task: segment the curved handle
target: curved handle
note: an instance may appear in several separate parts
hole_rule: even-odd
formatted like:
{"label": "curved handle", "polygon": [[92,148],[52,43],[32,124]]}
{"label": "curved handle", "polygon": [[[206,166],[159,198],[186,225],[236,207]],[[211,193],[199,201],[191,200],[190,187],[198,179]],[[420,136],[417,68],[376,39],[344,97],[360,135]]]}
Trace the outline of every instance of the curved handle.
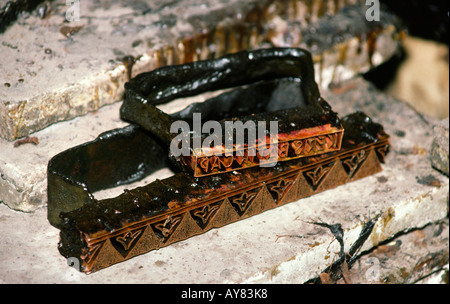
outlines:
{"label": "curved handle", "polygon": [[301,79],[302,92],[307,102],[317,101],[320,96],[318,88],[315,82],[313,63],[311,55],[308,51],[297,48],[273,48],[251,51],[243,51],[212,60],[206,60],[159,68],[150,72],[143,73],[137,76],[125,85],[125,95],[123,104],[121,108],[121,119],[136,123],[155,134],[166,143],[171,141],[170,126],[173,121],[169,115],[157,109],[154,105],[166,103],[177,98],[192,96],[209,91],[222,89],[249,84],[259,81],[288,77],[293,77]]}

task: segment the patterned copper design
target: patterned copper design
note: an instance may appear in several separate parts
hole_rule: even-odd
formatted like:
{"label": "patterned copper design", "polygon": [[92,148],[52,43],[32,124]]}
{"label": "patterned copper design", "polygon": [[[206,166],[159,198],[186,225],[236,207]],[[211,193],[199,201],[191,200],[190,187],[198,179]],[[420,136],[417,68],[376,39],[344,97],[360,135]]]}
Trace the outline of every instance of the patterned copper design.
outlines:
{"label": "patterned copper design", "polygon": [[[270,155],[256,152],[251,157],[248,153],[249,149],[236,151],[233,156],[219,156],[215,155],[209,156],[198,156],[184,157],[182,163],[188,167],[192,168],[195,176],[204,176],[217,173],[233,171],[252,167],[259,166],[261,162],[267,160]],[[334,133],[323,135],[312,136],[307,138],[300,138],[271,145],[269,149],[275,149],[277,157],[277,161],[284,161],[302,157],[306,157],[340,150],[343,132],[344,131],[329,127],[329,131]]]}
{"label": "patterned copper design", "polygon": [[[280,178],[269,184],[265,184],[258,188],[243,192],[230,198],[225,196],[212,202],[198,203],[196,208],[192,211],[187,211],[177,215],[169,215],[163,220],[153,223],[151,219],[145,222],[140,223],[138,228],[134,227],[130,230],[123,228],[124,232],[120,236],[114,237],[105,236],[99,239],[93,239],[87,240],[89,251],[88,257],[96,255],[96,259],[83,261],[83,271],[89,273],[122,261],[138,254],[156,249],[201,233],[205,232],[213,227],[219,227],[229,223],[224,221],[222,217],[225,213],[231,222],[257,214],[261,212],[284,204],[326,190],[320,186],[328,182],[327,190],[350,181],[356,172],[365,170],[365,167],[375,167],[376,171],[370,170],[371,175],[381,170],[380,164],[373,147],[363,151],[367,156],[356,170],[344,170],[347,162],[340,159],[335,159],[325,166],[319,166],[307,171],[300,170],[288,179]],[[148,242],[140,245],[136,253],[132,252],[138,244],[137,240],[142,233],[148,234],[144,237]],[[346,160],[358,158],[362,152],[358,151]],[[359,178],[364,177],[368,172],[359,176]],[[122,246],[116,246],[118,240]]]}
{"label": "patterned copper design", "polygon": [[175,216],[169,215],[166,219],[155,224],[150,225],[157,236],[164,241],[162,242],[167,242],[167,241],[173,233],[179,224],[182,218],[181,216]]}

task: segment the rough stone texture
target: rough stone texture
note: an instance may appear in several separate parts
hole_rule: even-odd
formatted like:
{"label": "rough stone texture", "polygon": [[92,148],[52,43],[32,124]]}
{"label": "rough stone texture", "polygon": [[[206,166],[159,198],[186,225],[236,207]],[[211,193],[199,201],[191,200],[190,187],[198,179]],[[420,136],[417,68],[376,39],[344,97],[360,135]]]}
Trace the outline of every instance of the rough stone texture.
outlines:
{"label": "rough stone texture", "polygon": [[[448,283],[449,239],[448,218],[428,225],[422,229],[418,229],[397,237],[389,242],[375,247],[369,251],[362,254],[361,256],[349,272],[346,279],[340,279],[337,283],[378,284],[403,284],[426,283]],[[435,276],[434,280],[430,282],[430,276]]]}
{"label": "rough stone texture", "polygon": [[[11,142],[2,141],[2,149],[6,149],[7,164],[16,164],[21,167],[11,172],[19,176],[34,176],[34,180],[23,184],[22,196],[35,184],[34,191],[40,193],[40,203],[31,207],[35,212],[25,213],[12,210],[4,205],[0,205],[0,259],[1,281],[7,283],[59,283],[63,282],[90,283],[243,283],[303,283],[317,276],[338,257],[339,246],[328,229],[310,223],[321,222],[332,224],[341,224],[344,231],[344,242],[346,250],[357,240],[364,223],[378,215],[374,228],[360,252],[368,251],[404,231],[422,227],[446,218],[448,213],[449,178],[430,167],[429,150],[432,139],[432,126],[437,122],[423,117],[404,103],[382,94],[367,82],[359,78],[335,88],[334,92],[322,91],[327,100],[341,116],[357,110],[363,110],[377,122],[382,123],[391,137],[392,147],[381,173],[280,207],[152,252],[134,258],[128,261],[89,275],[82,274],[67,266],[66,259],[58,253],[59,231],[48,223],[45,202],[45,172],[48,159],[56,153],[72,146],[94,138],[102,131],[125,125],[118,118],[118,104],[104,107],[97,112],[66,122],[61,123],[36,133],[41,143],[37,145],[28,144],[15,148]],[[448,234],[448,226],[443,226],[443,235]],[[2,183],[6,182],[3,168]],[[162,172],[155,174],[167,175],[171,172]],[[43,187],[37,191],[38,183]],[[14,185],[7,189],[17,189]]]}
{"label": "rough stone texture", "polygon": [[433,128],[433,139],[430,156],[432,166],[437,169],[444,173],[448,176],[449,174],[449,117],[437,123]]}
{"label": "rough stone texture", "polygon": [[[92,0],[80,1],[80,21],[66,22],[66,13],[71,7],[65,5],[65,0],[53,1],[51,13],[44,18],[40,17],[37,12],[25,13],[0,36],[0,69],[0,138],[11,140],[28,135],[59,121],[68,120],[121,100],[124,84],[130,76],[164,65],[214,57],[242,49],[273,45],[306,47],[313,52],[320,84],[326,86],[331,82],[347,79],[387,60],[398,50],[398,30],[396,18],[384,11],[382,22],[366,22],[364,16],[367,8],[362,0],[327,1],[285,0],[245,0],[216,1],[202,0],[149,1],[134,0],[101,2]],[[346,10],[333,17],[340,7],[353,3],[359,3],[355,10]]]}

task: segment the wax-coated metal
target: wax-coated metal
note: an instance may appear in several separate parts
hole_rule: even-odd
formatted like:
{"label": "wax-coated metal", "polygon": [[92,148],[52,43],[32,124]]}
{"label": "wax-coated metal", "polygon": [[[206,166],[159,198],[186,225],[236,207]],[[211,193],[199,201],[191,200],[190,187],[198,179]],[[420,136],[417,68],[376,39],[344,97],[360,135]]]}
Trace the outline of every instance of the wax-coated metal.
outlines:
{"label": "wax-coated metal", "polygon": [[[52,159],[49,165],[49,220],[61,230],[59,250],[64,256],[79,258],[82,272],[90,273],[147,252],[257,214],[264,211],[379,172],[389,145],[388,136],[380,125],[373,122],[364,113],[355,113],[342,119],[343,128],[360,131],[345,133],[340,151],[279,163],[273,168],[251,168],[234,173],[197,178],[182,171],[171,177],[153,182],[146,186],[126,191],[119,197],[97,201],[90,193],[101,185],[106,187],[116,185],[118,180],[135,179],[161,167],[168,159],[161,156],[161,144],[139,127],[131,126],[105,133],[98,139],[64,152]],[[159,157],[158,163],[145,163],[143,171],[136,170],[136,176],[129,177],[137,163],[128,168],[128,162],[133,162],[135,152],[143,163]],[[100,150],[104,147],[114,147],[114,157],[118,162],[111,162],[111,155]],[[108,164],[110,174],[97,174],[104,164]],[[136,152],[137,142],[148,136],[144,145]],[[113,173],[124,169],[128,171],[120,179]],[[148,154],[138,154],[148,148]]]}
{"label": "wax-coated metal", "polygon": [[[216,60],[172,67],[136,77],[127,86],[127,98],[121,110],[122,117],[139,124],[103,133],[95,140],[62,152],[51,159],[48,166],[48,218],[50,223],[61,230],[59,249],[62,255],[79,260],[81,272],[90,273],[148,252],[282,205],[378,172],[389,147],[389,137],[380,126],[361,111],[339,119],[325,100],[321,98],[315,83],[310,54],[300,49],[272,49],[258,52],[242,52]],[[211,119],[274,120],[280,123],[278,137],[281,147],[277,143],[278,161],[271,167],[245,166],[213,175],[209,171],[211,164],[221,164],[224,160],[212,162],[208,158],[208,171],[200,163],[201,175],[181,169],[173,164],[192,165],[167,154],[168,142],[172,137],[168,132],[170,124],[177,119],[188,121],[193,113],[200,113]],[[193,104],[177,113],[167,115],[156,108],[153,103],[166,102],[176,97],[232,86],[247,84],[200,104]],[[130,190],[114,198],[96,200],[92,192],[138,180],[167,165],[176,170],[173,176]],[[226,72],[219,77],[215,72],[217,67]],[[161,96],[160,99],[147,99],[147,96]],[[296,151],[307,153],[300,157]],[[183,80],[189,88],[183,89]]]}
{"label": "wax-coated metal", "polygon": [[[239,144],[235,143],[230,147],[225,145],[225,138],[234,136],[224,132],[219,144],[214,141],[214,146],[190,147],[189,155],[175,155],[171,154],[180,167],[198,177],[244,169],[260,165],[262,163],[283,161],[340,150],[343,130],[338,117],[320,94],[314,79],[314,70],[310,53],[302,49],[294,48],[272,48],[253,51],[244,51],[224,56],[218,59],[200,61],[179,65],[163,67],[137,76],[125,85],[125,97],[121,110],[121,117],[126,120],[138,124],[158,137],[169,147],[171,142],[177,134],[171,132],[171,127],[177,119],[193,122],[193,113],[201,113],[203,121],[212,120],[219,121],[221,130],[227,130],[227,123],[239,121],[243,124],[263,122],[268,126],[270,121],[277,121],[277,135],[273,143],[266,135]],[[169,115],[156,108],[156,104],[166,103],[177,98],[191,96],[208,91],[235,87],[248,84],[248,87],[224,93],[203,103],[197,104],[173,115]],[[267,154],[249,151],[256,149],[261,140],[266,141],[276,157],[268,159]],[[194,132],[190,132],[190,145],[194,142],[193,137],[200,136],[202,144],[209,134]]]}
{"label": "wax-coated metal", "polygon": [[[36,8],[40,3],[44,2],[44,0],[10,0],[5,3],[3,7],[0,7],[0,34],[2,34],[5,30],[12,22],[16,20],[19,15],[25,12],[29,12]],[[43,17],[41,14],[45,14],[46,7],[44,5],[42,8],[43,13],[37,12]],[[47,3],[52,2],[50,1],[46,1]]]}

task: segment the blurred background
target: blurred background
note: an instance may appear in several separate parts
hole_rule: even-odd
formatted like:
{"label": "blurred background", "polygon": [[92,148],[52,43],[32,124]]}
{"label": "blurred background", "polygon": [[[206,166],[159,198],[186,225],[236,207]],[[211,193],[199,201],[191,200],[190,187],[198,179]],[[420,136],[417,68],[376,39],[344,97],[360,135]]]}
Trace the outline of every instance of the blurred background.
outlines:
{"label": "blurred background", "polygon": [[401,17],[407,28],[402,51],[389,61],[367,74],[366,78],[371,81],[388,94],[407,102],[420,113],[441,119],[449,117],[449,0],[431,0],[427,1],[415,0],[408,1],[398,0],[381,0],[380,2]]}

